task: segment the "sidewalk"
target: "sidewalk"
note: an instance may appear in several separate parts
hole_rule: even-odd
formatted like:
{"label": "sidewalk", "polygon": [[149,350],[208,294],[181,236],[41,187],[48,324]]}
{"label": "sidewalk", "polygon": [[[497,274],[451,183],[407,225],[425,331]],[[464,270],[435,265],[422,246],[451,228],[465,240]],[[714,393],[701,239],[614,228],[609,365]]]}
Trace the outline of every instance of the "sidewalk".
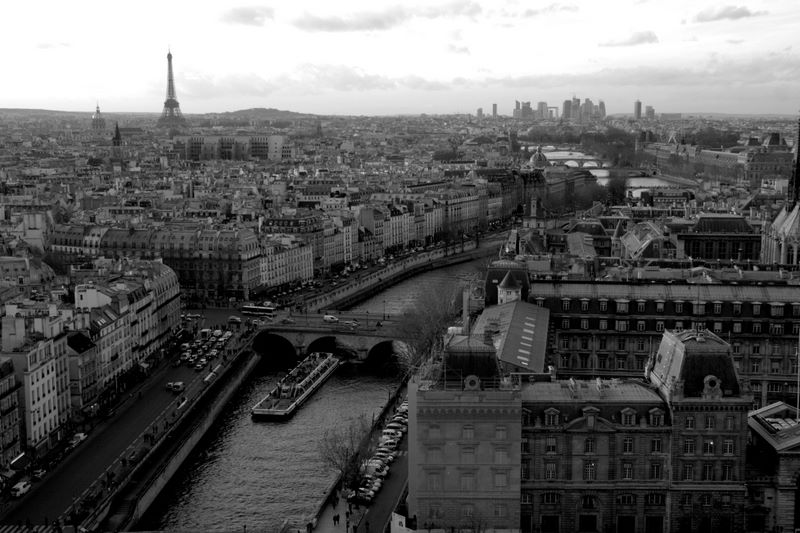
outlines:
{"label": "sidewalk", "polygon": [[[312,530],[316,533],[354,533],[353,525],[356,525],[358,533],[365,533],[366,530],[364,517],[368,510],[362,505],[357,506],[353,504],[350,505],[341,497],[334,508],[330,500],[320,514],[318,522]],[[334,525],[334,515],[339,515],[339,521],[338,525]],[[371,528],[371,533],[375,533],[375,528]]]}

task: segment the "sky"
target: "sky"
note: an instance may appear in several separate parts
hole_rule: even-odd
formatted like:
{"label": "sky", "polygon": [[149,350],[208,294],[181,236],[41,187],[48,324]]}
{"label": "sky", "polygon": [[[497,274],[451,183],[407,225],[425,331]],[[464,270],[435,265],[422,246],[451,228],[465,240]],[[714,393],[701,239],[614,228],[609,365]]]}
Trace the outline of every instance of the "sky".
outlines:
{"label": "sky", "polygon": [[0,9],[0,108],[34,108],[92,112],[97,102],[104,112],[161,112],[166,91],[168,49],[172,51],[177,97],[184,114],[220,112],[259,107],[328,115],[367,115],[473,113],[480,107],[488,114],[495,102],[500,114],[510,115],[516,100],[560,107],[566,98],[604,100],[608,113],[632,113],[636,98],[660,112],[706,112],[798,115],[800,111],[800,41],[795,37],[800,24],[800,3],[796,0],[518,0],[255,0],[250,2],[191,0],[117,2],[86,0],[30,0],[4,3]]}

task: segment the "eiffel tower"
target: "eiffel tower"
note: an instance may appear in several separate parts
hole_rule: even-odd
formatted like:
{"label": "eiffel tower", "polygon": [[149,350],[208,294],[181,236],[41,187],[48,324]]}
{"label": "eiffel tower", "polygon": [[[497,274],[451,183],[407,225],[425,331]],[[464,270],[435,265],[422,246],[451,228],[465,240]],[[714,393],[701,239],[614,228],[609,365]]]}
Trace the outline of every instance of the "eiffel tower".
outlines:
{"label": "eiffel tower", "polygon": [[164,103],[164,107],[160,119],[158,120],[157,127],[161,128],[178,129],[186,125],[186,121],[182,114],[176,96],[174,82],[172,63],[172,54],[169,50],[167,55],[168,67],[168,79],[166,99]]}

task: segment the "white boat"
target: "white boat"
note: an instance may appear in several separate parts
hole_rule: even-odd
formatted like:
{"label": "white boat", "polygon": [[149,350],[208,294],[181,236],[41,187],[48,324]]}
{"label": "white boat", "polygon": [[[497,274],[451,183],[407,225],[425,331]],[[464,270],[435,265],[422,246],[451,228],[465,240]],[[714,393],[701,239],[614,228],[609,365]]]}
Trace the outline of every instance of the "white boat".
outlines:
{"label": "white boat", "polygon": [[270,393],[252,408],[251,415],[253,419],[276,420],[285,420],[291,417],[294,413],[333,373],[341,362],[332,353],[322,352],[314,352],[307,357],[274,387]]}

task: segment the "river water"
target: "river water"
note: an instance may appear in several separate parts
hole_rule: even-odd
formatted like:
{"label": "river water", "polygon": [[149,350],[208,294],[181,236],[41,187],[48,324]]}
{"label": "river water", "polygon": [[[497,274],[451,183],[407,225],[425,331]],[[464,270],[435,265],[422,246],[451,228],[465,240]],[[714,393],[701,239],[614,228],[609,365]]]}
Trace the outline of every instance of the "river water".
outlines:
{"label": "river water", "polygon": [[[290,421],[284,423],[252,422],[249,409],[269,392],[277,380],[275,374],[254,375],[232,400],[217,423],[186,462],[140,525],[139,529],[211,531],[244,531],[277,531],[285,521],[302,525],[320,504],[336,474],[325,467],[319,456],[317,441],[326,430],[340,426],[363,415],[369,419],[378,414],[397,384],[397,379],[339,371],[316,393]],[[398,314],[413,311],[414,303],[420,294],[431,291],[446,294],[466,280],[477,279],[485,274],[486,260],[479,260],[419,275],[390,288],[355,307],[358,311],[368,311],[376,316],[381,313]]]}

